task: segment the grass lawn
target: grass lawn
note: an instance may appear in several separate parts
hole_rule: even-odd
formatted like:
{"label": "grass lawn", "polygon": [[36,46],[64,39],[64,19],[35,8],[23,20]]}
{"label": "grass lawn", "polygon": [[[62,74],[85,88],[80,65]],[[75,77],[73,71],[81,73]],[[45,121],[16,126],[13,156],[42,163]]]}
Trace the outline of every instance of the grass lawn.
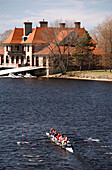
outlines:
{"label": "grass lawn", "polygon": [[66,75],[70,76],[74,76],[89,77],[102,78],[111,79],[112,77],[112,72],[109,71],[111,70],[104,71],[106,70],[91,70],[89,71],[71,71],[66,73]]}

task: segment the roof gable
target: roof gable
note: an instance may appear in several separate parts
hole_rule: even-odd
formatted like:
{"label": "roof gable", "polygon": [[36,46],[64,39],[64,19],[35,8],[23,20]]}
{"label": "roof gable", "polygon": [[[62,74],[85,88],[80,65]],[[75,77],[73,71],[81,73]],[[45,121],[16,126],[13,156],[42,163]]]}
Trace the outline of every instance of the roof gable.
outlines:
{"label": "roof gable", "polygon": [[3,44],[16,43],[21,43],[23,34],[23,28],[15,28],[11,33],[7,39],[3,42]]}

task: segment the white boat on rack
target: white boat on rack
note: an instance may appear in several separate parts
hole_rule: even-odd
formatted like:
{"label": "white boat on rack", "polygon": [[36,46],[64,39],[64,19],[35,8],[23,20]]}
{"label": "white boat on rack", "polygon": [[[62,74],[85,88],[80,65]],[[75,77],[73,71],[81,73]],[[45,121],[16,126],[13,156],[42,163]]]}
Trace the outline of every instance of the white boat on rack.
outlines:
{"label": "white boat on rack", "polygon": [[53,142],[57,145],[66,150],[69,152],[73,153],[73,151],[74,153],[73,148],[70,142],[68,141],[69,142],[65,145],[62,145],[61,143],[56,140],[55,139],[54,137],[47,132],[46,131],[46,136],[47,134],[48,138],[50,138],[52,142]]}
{"label": "white boat on rack", "polygon": [[18,74],[16,75],[12,73],[8,73],[10,74],[7,76],[2,76],[5,78],[23,78],[25,77],[21,74]]}
{"label": "white boat on rack", "polygon": [[36,78],[36,76],[32,76],[30,73],[26,73],[26,75],[24,75],[24,78]]}

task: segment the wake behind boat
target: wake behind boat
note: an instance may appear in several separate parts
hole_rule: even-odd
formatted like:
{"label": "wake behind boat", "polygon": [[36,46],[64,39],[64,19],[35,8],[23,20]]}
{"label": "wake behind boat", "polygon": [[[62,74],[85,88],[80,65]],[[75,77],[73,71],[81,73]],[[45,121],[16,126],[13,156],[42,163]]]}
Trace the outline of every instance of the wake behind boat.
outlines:
{"label": "wake behind boat", "polygon": [[64,145],[60,142],[52,135],[49,134],[51,133],[46,132],[46,137],[47,135],[49,139],[50,138],[52,142],[64,149],[68,151],[69,152],[73,153],[73,151],[74,153],[73,148],[71,144],[70,141],[67,141],[66,145]]}

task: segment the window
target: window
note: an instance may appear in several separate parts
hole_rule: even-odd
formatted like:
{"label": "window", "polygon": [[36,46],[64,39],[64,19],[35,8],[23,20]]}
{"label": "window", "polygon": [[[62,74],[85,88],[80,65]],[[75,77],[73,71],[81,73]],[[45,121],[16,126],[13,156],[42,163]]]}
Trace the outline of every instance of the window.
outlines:
{"label": "window", "polygon": [[17,47],[17,51],[19,51],[19,44]]}
{"label": "window", "polygon": [[11,61],[11,63],[14,63],[14,56],[12,56]]}
{"label": "window", "polygon": [[46,66],[46,57],[43,57],[43,66]]}
{"label": "window", "polygon": [[16,64],[20,63],[19,62],[19,57],[17,55],[16,60]]}
{"label": "window", "polygon": [[6,46],[6,51],[8,51],[8,46]]}
{"label": "window", "polygon": [[13,51],[13,46],[11,44],[11,51]]}
{"label": "window", "polygon": [[5,63],[4,62],[4,59],[2,55],[1,57],[1,64]]}
{"label": "window", "polygon": [[36,58],[36,66],[40,65],[39,64],[39,60],[37,56]]}
{"label": "window", "polygon": [[27,63],[30,62],[30,58],[31,57],[27,56]]}
{"label": "window", "polygon": [[27,52],[29,52],[29,44],[27,47]]}
{"label": "window", "polygon": [[22,46],[22,52],[24,52],[24,46]]}
{"label": "window", "polygon": [[22,55],[21,59],[21,63],[22,65],[24,61],[24,57]]}
{"label": "window", "polygon": [[15,48],[16,51],[19,51],[19,45],[16,45]]}
{"label": "window", "polygon": [[9,59],[7,55],[6,58],[6,63],[9,63]]}

